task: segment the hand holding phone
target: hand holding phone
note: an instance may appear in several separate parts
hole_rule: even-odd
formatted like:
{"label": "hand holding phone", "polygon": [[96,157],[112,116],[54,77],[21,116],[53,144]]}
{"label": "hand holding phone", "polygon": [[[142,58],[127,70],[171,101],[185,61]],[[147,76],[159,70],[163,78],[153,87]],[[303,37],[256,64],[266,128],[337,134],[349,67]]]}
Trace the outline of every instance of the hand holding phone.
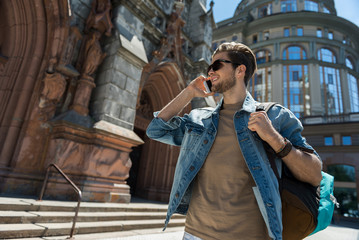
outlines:
{"label": "hand holding phone", "polygon": [[203,84],[205,88],[206,93],[211,93],[212,84],[210,79],[209,77],[207,78],[203,81]]}

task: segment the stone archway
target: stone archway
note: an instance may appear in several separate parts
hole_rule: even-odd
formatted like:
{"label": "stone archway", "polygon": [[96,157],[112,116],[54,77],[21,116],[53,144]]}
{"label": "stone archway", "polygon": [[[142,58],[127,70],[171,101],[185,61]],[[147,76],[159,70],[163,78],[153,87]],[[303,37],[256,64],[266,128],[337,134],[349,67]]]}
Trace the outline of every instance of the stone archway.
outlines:
{"label": "stone archway", "polygon": [[[132,193],[137,196],[151,200],[164,201],[168,201],[173,179],[176,164],[179,151],[178,147],[171,146],[154,141],[148,138],[145,133],[147,127],[153,117],[153,111],[157,111],[161,109],[185,88],[185,83],[178,67],[176,63],[161,63],[157,67],[148,78],[142,90],[140,97],[140,103],[136,112],[135,131],[146,143],[134,150],[131,159],[133,163],[132,169],[130,175],[129,183],[132,188]],[[188,105],[183,112],[187,112],[190,108]]]}

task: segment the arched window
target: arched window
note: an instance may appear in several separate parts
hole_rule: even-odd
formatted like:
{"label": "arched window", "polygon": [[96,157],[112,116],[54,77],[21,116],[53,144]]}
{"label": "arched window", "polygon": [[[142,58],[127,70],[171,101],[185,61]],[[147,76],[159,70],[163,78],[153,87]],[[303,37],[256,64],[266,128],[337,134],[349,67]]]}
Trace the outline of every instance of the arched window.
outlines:
{"label": "arched window", "polygon": [[335,63],[336,63],[336,58],[334,54],[331,50],[324,48],[322,48],[318,50],[318,60],[326,62]]}
{"label": "arched window", "polygon": [[352,74],[348,73],[347,76],[349,92],[350,104],[351,108],[351,112],[359,112],[359,94],[358,81]]}
{"label": "arched window", "polygon": [[320,75],[321,91],[322,105],[326,115],[337,115],[343,113],[343,106],[341,86],[339,70],[331,67],[319,66]]}
{"label": "arched window", "polygon": [[271,60],[271,52],[267,50],[261,50],[255,53],[257,54],[255,54],[256,58],[257,64],[261,64],[263,63],[270,62]]}
{"label": "arched window", "polygon": [[308,66],[306,65],[284,65],[283,68],[283,89],[284,105],[292,111],[298,118],[310,115],[311,108],[310,103],[310,96]]}
{"label": "arched window", "polygon": [[295,0],[282,0],[281,3],[281,11],[282,13],[287,12],[293,12],[297,11],[297,1]]}
{"label": "arched window", "polygon": [[298,46],[291,46],[287,48],[283,51],[283,60],[295,60],[306,59],[306,53],[302,47]]}
{"label": "arched window", "polygon": [[345,61],[347,67],[351,69],[354,69],[353,64],[353,63],[350,58],[347,57]]}
{"label": "arched window", "polygon": [[318,3],[313,1],[307,0],[305,0],[305,4],[304,9],[306,11],[312,11],[317,12],[319,11],[319,7]]}
{"label": "arched window", "polygon": [[324,7],[323,8],[323,12],[326,13],[330,14],[330,10],[328,8]]}

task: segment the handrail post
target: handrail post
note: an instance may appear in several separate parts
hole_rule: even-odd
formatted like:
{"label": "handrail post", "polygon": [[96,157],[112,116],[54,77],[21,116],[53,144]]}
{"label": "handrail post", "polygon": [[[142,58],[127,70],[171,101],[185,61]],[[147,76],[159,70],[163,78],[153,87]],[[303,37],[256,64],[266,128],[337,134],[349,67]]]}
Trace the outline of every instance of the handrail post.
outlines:
{"label": "handrail post", "polygon": [[75,227],[77,219],[81,201],[82,197],[82,193],[80,189],[70,180],[67,176],[57,165],[52,163],[47,168],[46,174],[43,185],[41,190],[40,195],[38,200],[41,201],[44,194],[45,190],[48,180],[49,176],[50,168],[53,167],[59,172],[78,194],[78,203],[76,208],[75,215],[73,219],[73,224],[70,232],[70,236],[69,239],[74,239],[73,234],[74,236]]}

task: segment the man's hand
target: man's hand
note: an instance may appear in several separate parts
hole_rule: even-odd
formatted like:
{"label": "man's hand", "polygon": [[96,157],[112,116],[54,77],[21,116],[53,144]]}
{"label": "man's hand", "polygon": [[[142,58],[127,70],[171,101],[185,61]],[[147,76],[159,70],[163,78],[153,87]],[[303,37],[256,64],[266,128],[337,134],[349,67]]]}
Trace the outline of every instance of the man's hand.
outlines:
{"label": "man's hand", "polygon": [[205,97],[212,96],[215,94],[212,92],[208,93],[205,91],[204,82],[204,81],[209,80],[202,75],[198,77],[190,82],[190,83],[187,87],[188,90],[192,92],[194,98],[195,97]]}
{"label": "man's hand", "polygon": [[[293,147],[289,154],[281,159],[286,163],[286,164],[297,179],[311,184],[314,186],[319,186],[321,179],[321,172],[322,164],[319,158],[314,154],[310,154],[302,151]],[[259,111],[251,113],[248,124],[248,128],[252,131],[256,131],[258,135],[261,139],[265,141],[272,147],[275,152],[279,152],[285,145],[284,137],[280,135],[273,126],[265,111]]]}
{"label": "man's hand", "polygon": [[268,117],[266,112],[264,111],[257,111],[259,112],[255,112],[251,113],[248,124],[248,128],[252,131],[253,131],[257,132],[258,136],[263,140],[270,144],[272,148],[276,151],[282,148],[285,143],[284,144],[284,139],[276,130],[273,126],[271,121]]}
{"label": "man's hand", "polygon": [[203,83],[206,79],[204,76],[200,76],[190,82],[190,84],[183,90],[169,103],[162,109],[158,115],[158,117],[166,121],[170,120],[171,118],[179,113],[194,97],[205,97],[212,96],[215,94],[213,93],[206,93],[205,90]]}

